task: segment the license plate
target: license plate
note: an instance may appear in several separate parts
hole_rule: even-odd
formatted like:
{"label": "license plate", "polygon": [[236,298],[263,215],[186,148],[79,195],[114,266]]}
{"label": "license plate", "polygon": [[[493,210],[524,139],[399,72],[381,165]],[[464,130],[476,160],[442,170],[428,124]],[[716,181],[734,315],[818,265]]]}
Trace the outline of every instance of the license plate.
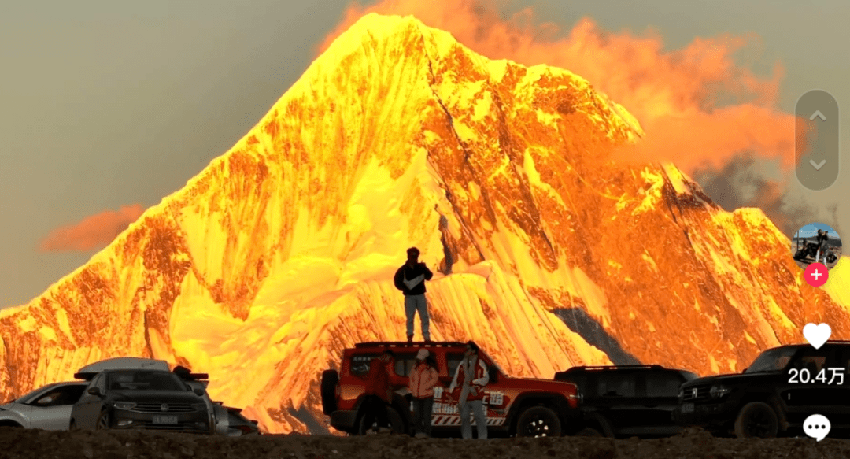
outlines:
{"label": "license plate", "polygon": [[690,403],[686,403],[682,405],[681,413],[693,413],[694,411],[694,404]]}
{"label": "license plate", "polygon": [[176,424],[178,423],[177,418],[177,416],[154,416],[153,419],[153,423],[156,424]]}

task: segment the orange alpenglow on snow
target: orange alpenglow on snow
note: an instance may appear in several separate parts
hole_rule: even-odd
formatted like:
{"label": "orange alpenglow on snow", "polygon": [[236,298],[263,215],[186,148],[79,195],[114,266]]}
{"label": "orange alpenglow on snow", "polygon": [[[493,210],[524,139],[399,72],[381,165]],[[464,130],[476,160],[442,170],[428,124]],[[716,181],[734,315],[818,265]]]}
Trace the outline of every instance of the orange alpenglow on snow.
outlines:
{"label": "orange alpenglow on snow", "polygon": [[[806,285],[789,254],[789,241],[760,211],[750,209],[727,213],[712,203],[692,180],[674,166],[614,166],[596,155],[638,139],[641,130],[634,119],[580,77],[564,69],[488,60],[457,43],[449,33],[427,27],[414,18],[367,15],[334,41],[247,135],[178,191],[151,208],[94,257],[26,305],[0,312],[0,389],[7,398],[48,382],[68,379],[86,363],[115,356],[154,357],[210,374],[210,396],[244,410],[268,432],[308,431],[308,425],[328,425],[319,403],[320,371],[337,365],[341,349],[364,340],[405,340],[403,299],[391,281],[409,246],[416,246],[435,275],[428,285],[432,340],[474,340],[511,375],[548,378],[570,366],[635,360],[687,368],[704,374],[743,369],[760,349],[801,340],[804,323],[829,322],[838,335],[850,328],[847,299]],[[847,283],[841,262],[832,272],[830,282]]]}
{"label": "orange alpenglow on snow", "polygon": [[625,119],[638,119],[644,131],[641,142],[620,145],[611,156],[618,161],[633,164],[674,161],[686,173],[705,166],[720,167],[744,150],[777,161],[788,170],[794,164],[794,116],[778,109],[779,83],[784,73],[778,62],[769,77],[756,76],[735,54],[759,41],[753,34],[738,36],[726,34],[710,38],[697,38],[682,49],[668,50],[657,30],[638,35],[628,31],[610,32],[603,30],[590,18],[582,18],[567,33],[560,24],[537,20],[533,7],[526,7],[507,17],[493,0],[443,0],[439,2],[425,2],[418,0],[379,0],[368,6],[352,3],[341,22],[317,48],[321,52],[328,48],[333,41],[366,13],[412,15],[431,27],[447,31],[472,50],[493,59],[507,59],[528,66],[542,63],[569,69],[587,80],[617,103],[609,102],[609,106]]}

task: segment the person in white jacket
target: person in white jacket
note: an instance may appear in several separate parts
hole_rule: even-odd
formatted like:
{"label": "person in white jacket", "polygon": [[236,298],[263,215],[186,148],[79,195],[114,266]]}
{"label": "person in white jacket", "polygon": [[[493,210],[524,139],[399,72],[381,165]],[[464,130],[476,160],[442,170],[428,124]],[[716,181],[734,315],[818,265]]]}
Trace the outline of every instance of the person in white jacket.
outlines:
{"label": "person in white jacket", "polygon": [[470,419],[470,407],[474,415],[479,439],[487,439],[487,429],[485,408],[483,404],[484,388],[489,383],[489,376],[486,365],[479,357],[479,348],[474,342],[470,341],[467,346],[464,358],[458,366],[448,391],[450,400],[454,397],[453,392],[460,387],[460,394],[458,398],[458,404],[461,420],[461,432],[464,439],[472,439],[472,434]]}

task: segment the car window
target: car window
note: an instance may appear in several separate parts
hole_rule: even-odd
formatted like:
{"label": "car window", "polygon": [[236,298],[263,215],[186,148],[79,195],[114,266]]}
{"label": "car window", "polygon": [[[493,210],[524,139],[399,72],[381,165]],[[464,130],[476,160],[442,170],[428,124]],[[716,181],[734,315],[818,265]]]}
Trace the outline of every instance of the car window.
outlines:
{"label": "car window", "polygon": [[163,371],[139,371],[122,371],[112,372],[108,374],[106,379],[109,391],[116,390],[120,390],[124,391],[131,390],[160,391],[183,391],[187,390],[186,386],[182,383],[177,376],[172,373]]}
{"label": "car window", "polygon": [[352,355],[349,366],[351,375],[364,378],[368,375],[371,360],[378,357],[381,354],[376,353],[372,354],[362,354]]}
{"label": "car window", "polygon": [[482,350],[481,349],[480,353],[484,362],[488,368],[494,367],[498,370],[499,374],[505,375],[505,373],[495,360]]}
{"label": "car window", "polygon": [[90,386],[92,387],[96,387],[100,389],[101,393],[105,393],[106,388],[105,381],[105,374],[101,373],[95,377]]}
{"label": "car window", "polygon": [[27,404],[31,402],[41,393],[47,389],[45,387],[41,387],[27,393],[24,395],[14,400],[14,402],[18,403]]}
{"label": "car window", "polygon": [[74,384],[72,385],[60,386],[48,391],[33,399],[31,404],[42,407],[68,405],[72,405],[78,401],[82,394],[85,388],[85,385],[79,384]]}
{"label": "car window", "polygon": [[807,348],[800,351],[789,367],[800,370],[805,369],[809,370],[810,374],[814,376],[823,369],[828,366],[830,367],[834,366],[835,360],[835,350],[828,348],[815,349],[813,348]]}
{"label": "car window", "polygon": [[679,388],[684,381],[682,376],[677,373],[673,373],[664,371],[666,372],[653,372],[645,374],[646,386],[646,393],[648,397],[659,398],[676,398],[678,395]]}
{"label": "car window", "polygon": [[32,403],[33,405],[45,407],[54,405],[61,397],[63,391],[56,389],[48,392],[34,399]]}
{"label": "car window", "polygon": [[457,369],[464,357],[464,353],[446,353],[446,361],[448,373],[448,377],[454,377],[455,373]]}
{"label": "car window", "polygon": [[395,371],[396,375],[404,377],[408,376],[415,364],[415,360],[416,354],[396,354],[395,359]]}
{"label": "car window", "polygon": [[612,375],[604,377],[600,374],[597,378],[596,390],[599,395],[604,396],[627,397],[636,397],[636,390],[634,378],[624,377],[624,375]]}
{"label": "car window", "polygon": [[744,372],[745,373],[767,372],[781,370],[785,368],[789,361],[798,350],[794,347],[783,347],[781,348],[776,348],[765,351],[757,357],[754,361]]}
{"label": "car window", "polygon": [[72,405],[76,403],[82,396],[86,388],[85,384],[73,384],[75,385],[70,385],[63,388],[63,397],[56,403],[62,405]]}

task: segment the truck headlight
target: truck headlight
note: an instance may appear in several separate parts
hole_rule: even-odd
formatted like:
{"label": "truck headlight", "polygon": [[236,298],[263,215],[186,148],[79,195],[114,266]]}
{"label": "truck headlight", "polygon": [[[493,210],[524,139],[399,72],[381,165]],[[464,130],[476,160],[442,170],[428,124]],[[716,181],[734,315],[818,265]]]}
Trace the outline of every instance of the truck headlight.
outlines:
{"label": "truck headlight", "polygon": [[137,404],[133,402],[117,402],[113,404],[115,408],[121,410],[131,410],[136,407]]}
{"label": "truck headlight", "polygon": [[715,385],[710,388],[709,395],[713,398],[721,398],[727,395],[732,391],[728,388],[722,385]]}

